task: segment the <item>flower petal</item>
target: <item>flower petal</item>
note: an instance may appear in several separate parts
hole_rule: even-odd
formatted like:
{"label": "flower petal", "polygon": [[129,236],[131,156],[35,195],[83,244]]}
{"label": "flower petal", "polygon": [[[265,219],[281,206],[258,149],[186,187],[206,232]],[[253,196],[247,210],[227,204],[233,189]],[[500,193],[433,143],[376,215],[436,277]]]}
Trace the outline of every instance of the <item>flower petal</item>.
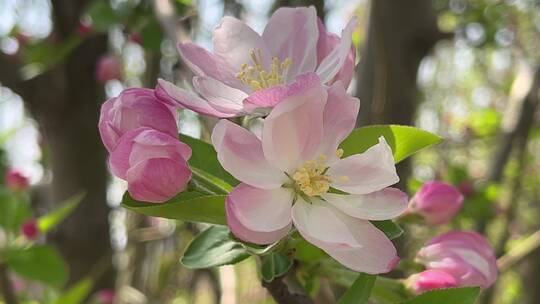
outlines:
{"label": "flower petal", "polygon": [[212,107],[220,112],[235,115],[243,111],[243,101],[248,95],[242,91],[229,86],[221,82],[210,77],[193,77],[193,84],[196,91],[201,94],[202,97],[207,100]]}
{"label": "flower petal", "polygon": [[198,45],[191,43],[178,43],[178,50],[183,60],[186,64],[193,72],[196,76],[206,76],[211,77],[228,85],[235,88],[242,88],[243,86],[236,77],[235,70],[222,57],[214,55]]}
{"label": "flower petal", "polygon": [[294,95],[287,98],[276,106],[265,120],[263,128],[262,139],[262,143],[264,154],[269,163],[275,167],[279,168],[288,173],[293,173],[303,162],[313,158],[319,147],[321,141],[323,121],[323,112],[327,97],[327,92],[320,83],[307,90],[305,90],[300,94]]}
{"label": "flower petal", "polygon": [[333,177],[331,186],[343,191],[353,194],[367,194],[385,188],[398,182],[399,178],[396,172],[392,151],[383,137],[379,137],[379,143],[373,146],[363,153],[350,156],[339,160],[330,166],[328,174]]}
{"label": "flower petal", "polygon": [[127,171],[128,191],[132,197],[138,200],[149,202],[163,202],[171,198],[178,193],[186,189],[188,183],[191,178],[191,171],[185,161],[178,161],[166,158],[151,158],[138,163]]}
{"label": "flower petal", "polygon": [[295,8],[283,7],[278,9],[270,18],[262,36],[272,55],[278,57],[282,63],[286,58],[290,58],[292,62],[288,70],[286,79],[291,80],[297,75],[315,71],[317,63],[316,48],[318,37],[316,9],[312,5],[311,7]]}
{"label": "flower petal", "polygon": [[290,211],[294,194],[290,189],[280,188],[269,190],[260,189],[242,183],[233,189],[227,198],[225,208],[226,206],[227,222],[232,232],[239,238],[245,241],[257,244],[270,244],[280,239],[286,235],[290,229],[291,225],[291,213]]}
{"label": "flower petal", "polygon": [[324,112],[323,135],[320,149],[320,153],[330,157],[329,162],[336,159],[335,152],[339,145],[350,133],[354,128],[356,124],[356,120],[360,106],[360,102],[358,98],[355,98],[348,95],[342,83],[338,81],[331,86],[328,90],[328,97]]}
{"label": "flower petal", "polygon": [[391,270],[399,260],[396,250],[391,241],[368,221],[355,218],[346,215],[325,202],[314,200],[309,204],[299,198],[292,209],[292,216],[294,225],[305,239],[323,250],[343,265],[353,270],[373,274],[385,273]]}
{"label": "flower petal", "polygon": [[242,64],[247,63],[251,65],[250,56],[250,51],[255,50],[260,51],[263,68],[264,67],[268,69],[271,57],[266,45],[261,36],[240,20],[229,16],[224,16],[220,24],[215,29],[213,35],[214,53],[224,59],[232,69],[236,72],[240,71]]}
{"label": "flower petal", "polygon": [[113,151],[112,150],[109,159],[109,167],[113,174],[118,177],[125,180],[127,172],[130,168],[130,164],[129,160],[133,145],[134,144],[133,139],[143,132],[151,129],[147,127],[143,127],[127,132],[121,137]]}
{"label": "flower petal", "polygon": [[385,189],[367,194],[360,194],[347,195],[327,193],[322,196],[325,200],[349,216],[367,220],[385,220],[394,218],[403,213],[407,207],[407,195],[403,192],[394,188],[385,188]]}
{"label": "flower petal", "polygon": [[205,100],[186,90],[180,88],[169,82],[162,79],[158,79],[158,84],[156,88],[156,96],[165,102],[172,103],[176,103],[176,104],[201,114],[222,118],[234,117],[236,114],[224,113],[215,109]]}
{"label": "flower petal", "polygon": [[250,185],[265,189],[271,189],[280,187],[287,179],[284,173],[267,162],[263,153],[261,142],[254,134],[243,128],[227,120],[221,120],[214,128],[212,136],[212,142],[218,154],[218,159],[223,167],[235,177],[239,180]]}
{"label": "flower petal", "polygon": [[342,32],[340,44],[334,48],[322,61],[317,68],[316,72],[320,77],[322,82],[326,83],[332,80],[336,74],[340,71],[348,57],[351,48],[352,40],[352,34],[356,26],[357,22],[356,18],[352,18]]}

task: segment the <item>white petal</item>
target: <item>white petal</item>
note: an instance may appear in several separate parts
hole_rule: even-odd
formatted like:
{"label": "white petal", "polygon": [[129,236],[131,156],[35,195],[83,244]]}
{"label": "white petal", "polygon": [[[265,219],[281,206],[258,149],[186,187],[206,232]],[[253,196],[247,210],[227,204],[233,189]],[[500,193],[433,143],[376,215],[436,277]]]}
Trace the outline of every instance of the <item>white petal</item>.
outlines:
{"label": "white petal", "polygon": [[243,109],[243,100],[249,96],[242,91],[229,86],[219,81],[209,77],[193,77],[193,84],[196,91],[200,93],[202,97],[206,99],[212,107],[221,112],[232,114],[239,114]]}

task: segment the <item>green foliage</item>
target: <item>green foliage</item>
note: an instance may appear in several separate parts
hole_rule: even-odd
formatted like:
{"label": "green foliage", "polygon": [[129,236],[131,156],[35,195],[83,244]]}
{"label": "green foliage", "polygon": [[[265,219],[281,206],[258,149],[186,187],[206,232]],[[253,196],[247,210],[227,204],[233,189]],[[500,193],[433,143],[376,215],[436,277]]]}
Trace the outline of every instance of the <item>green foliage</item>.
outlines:
{"label": "green foliage", "polygon": [[58,299],[53,302],[55,304],[78,304],[82,303],[88,296],[92,290],[94,283],[91,278],[85,278],[80,281],[75,285],[62,294]]}
{"label": "green foliage", "polygon": [[357,278],[354,282],[352,286],[348,289],[338,301],[337,304],[360,304],[367,303],[376,280],[378,276],[360,273]]}
{"label": "green foliage", "polygon": [[31,211],[28,204],[20,193],[14,193],[4,188],[0,188],[0,226],[5,229],[13,231],[17,231],[22,223],[27,219],[31,217]]}
{"label": "green foliage", "polygon": [[403,234],[403,229],[398,225],[392,221],[390,220],[385,220],[383,221],[371,221],[372,224],[380,230],[385,233],[386,236],[391,240],[397,238]]}
{"label": "green foliage", "polygon": [[327,256],[327,254],[322,250],[303,239],[302,239],[297,243],[295,245],[295,258],[300,261],[309,263],[317,261]]}
{"label": "green foliage", "polygon": [[278,252],[272,252],[262,258],[261,272],[261,276],[264,281],[269,282],[273,280],[277,277],[282,276],[287,273],[290,268],[292,267],[293,263],[292,259],[282,253]]}
{"label": "green foliage", "polygon": [[85,14],[91,18],[92,22],[92,27],[94,30],[106,32],[112,25],[119,22],[119,17],[115,11],[111,6],[110,1],[98,0],[92,2],[88,7]]}
{"label": "green foliage", "polygon": [[478,296],[480,291],[480,287],[465,287],[463,288],[459,288],[441,289],[429,291],[402,303],[403,304],[435,304],[433,303],[442,304],[474,304]]}
{"label": "green foliage", "polygon": [[40,231],[44,233],[52,229],[61,223],[65,218],[71,214],[85,196],[85,195],[81,193],[76,195],[69,198],[61,204],[62,206],[56,210],[40,217],[37,221],[38,226]]}
{"label": "green foliage", "polygon": [[207,195],[194,191],[183,192],[166,202],[162,203],[148,203],[137,201],[130,197],[127,191],[124,196],[122,206],[132,211],[147,215],[172,219],[196,222],[201,222],[215,224],[226,224],[224,207],[225,195]]}
{"label": "green foliage", "polygon": [[61,286],[67,281],[68,275],[65,263],[57,252],[57,251],[50,247],[43,245],[39,245],[25,248],[14,248],[7,250],[5,258],[9,268],[22,277],[29,279],[35,280],[57,287]]}
{"label": "green foliage", "polygon": [[380,136],[384,136],[387,142],[392,149],[396,163],[423,149],[441,142],[442,138],[434,134],[414,127],[394,125],[375,125],[356,129],[342,142],[340,146],[344,151],[344,157],[364,152],[373,145],[377,144]]}
{"label": "green foliage", "polygon": [[183,265],[191,269],[206,268],[237,263],[249,257],[248,253],[240,243],[231,238],[229,230],[227,227],[221,226],[212,226],[200,234],[191,242],[186,251],[182,260]]}

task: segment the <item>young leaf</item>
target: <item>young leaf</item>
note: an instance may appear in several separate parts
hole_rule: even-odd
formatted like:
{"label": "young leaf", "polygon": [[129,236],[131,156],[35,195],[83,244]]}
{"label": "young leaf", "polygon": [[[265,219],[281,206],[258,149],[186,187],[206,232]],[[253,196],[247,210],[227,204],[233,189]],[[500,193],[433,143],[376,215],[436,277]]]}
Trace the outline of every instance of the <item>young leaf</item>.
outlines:
{"label": "young leaf", "polygon": [[378,276],[360,273],[357,278],[354,282],[352,286],[348,289],[338,301],[337,304],[360,304],[367,303],[368,300],[377,277]]}
{"label": "young leaf", "polygon": [[72,211],[76,208],[86,194],[80,193],[69,198],[62,203],[60,208],[48,214],[42,216],[38,219],[37,223],[40,231],[44,233],[52,229],[62,222],[66,217],[70,215]]}
{"label": "young leaf", "polygon": [[399,225],[390,220],[384,220],[382,221],[371,221],[372,224],[380,230],[385,233],[386,236],[391,240],[397,238],[402,235],[404,231],[403,230]]}
{"label": "young leaf", "polygon": [[57,304],[78,304],[82,303],[87,298],[91,291],[94,283],[91,278],[85,278],[80,281],[64,293],[57,299],[52,303]]}
{"label": "young leaf", "polygon": [[420,129],[408,126],[392,125],[375,125],[356,129],[342,142],[340,146],[344,151],[344,157],[364,152],[369,148],[378,143],[379,136],[384,136],[387,142],[392,149],[395,161],[397,163],[424,148],[440,143],[443,139],[437,135],[431,133]]}
{"label": "young leaf", "polygon": [[65,263],[57,252],[57,251],[52,248],[45,245],[39,245],[26,248],[14,249],[8,250],[6,253],[6,261],[11,270],[12,270],[20,276],[28,279],[40,281],[47,284],[55,286],[61,286],[66,282],[68,275]]}
{"label": "young leaf", "polygon": [[189,245],[181,261],[188,268],[194,269],[205,268],[230,264],[234,264],[246,259],[249,255],[242,245],[230,237],[230,232],[228,228],[224,226],[212,226],[197,236]]}
{"label": "young leaf", "polygon": [[124,196],[122,206],[132,211],[151,216],[195,222],[201,222],[213,224],[226,224],[224,205],[226,195],[206,195],[193,191],[188,192],[183,192],[166,202],[162,203],[148,203],[137,201],[130,197],[127,192]]}
{"label": "young leaf", "polygon": [[477,298],[480,291],[480,287],[462,287],[464,288],[459,288],[439,289],[426,292],[420,295],[402,303],[403,304],[430,304],[434,303],[441,304],[474,304]]}
{"label": "young leaf", "polygon": [[288,257],[281,253],[275,252],[267,255],[262,258],[261,273],[262,279],[267,282],[274,280],[274,278],[279,277],[283,275],[292,267],[293,261]]}

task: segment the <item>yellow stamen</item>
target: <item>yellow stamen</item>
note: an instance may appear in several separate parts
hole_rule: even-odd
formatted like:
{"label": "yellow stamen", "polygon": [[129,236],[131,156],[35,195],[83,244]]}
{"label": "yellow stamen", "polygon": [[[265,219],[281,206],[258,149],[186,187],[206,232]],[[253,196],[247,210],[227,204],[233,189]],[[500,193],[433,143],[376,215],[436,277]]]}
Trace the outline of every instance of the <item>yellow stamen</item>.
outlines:
{"label": "yellow stamen", "polygon": [[344,150],[340,148],[336,150],[336,155],[339,159],[340,158],[343,156],[344,152]]}
{"label": "yellow stamen", "polygon": [[325,163],[326,157],[325,155],[321,155],[317,160],[310,160],[305,162],[302,167],[296,170],[292,177],[298,189],[308,196],[317,196],[321,195],[325,193],[329,190],[330,186],[330,178],[325,172],[327,168]]}
{"label": "yellow stamen", "polygon": [[260,49],[252,49],[248,52],[251,59],[251,65],[246,63],[242,64],[240,72],[236,73],[236,78],[242,83],[249,86],[254,90],[258,90],[268,88],[277,85],[285,83],[285,77],[292,62],[290,58],[287,58],[281,63],[277,57],[273,57],[271,62],[270,69],[266,70],[263,65],[262,52]]}

